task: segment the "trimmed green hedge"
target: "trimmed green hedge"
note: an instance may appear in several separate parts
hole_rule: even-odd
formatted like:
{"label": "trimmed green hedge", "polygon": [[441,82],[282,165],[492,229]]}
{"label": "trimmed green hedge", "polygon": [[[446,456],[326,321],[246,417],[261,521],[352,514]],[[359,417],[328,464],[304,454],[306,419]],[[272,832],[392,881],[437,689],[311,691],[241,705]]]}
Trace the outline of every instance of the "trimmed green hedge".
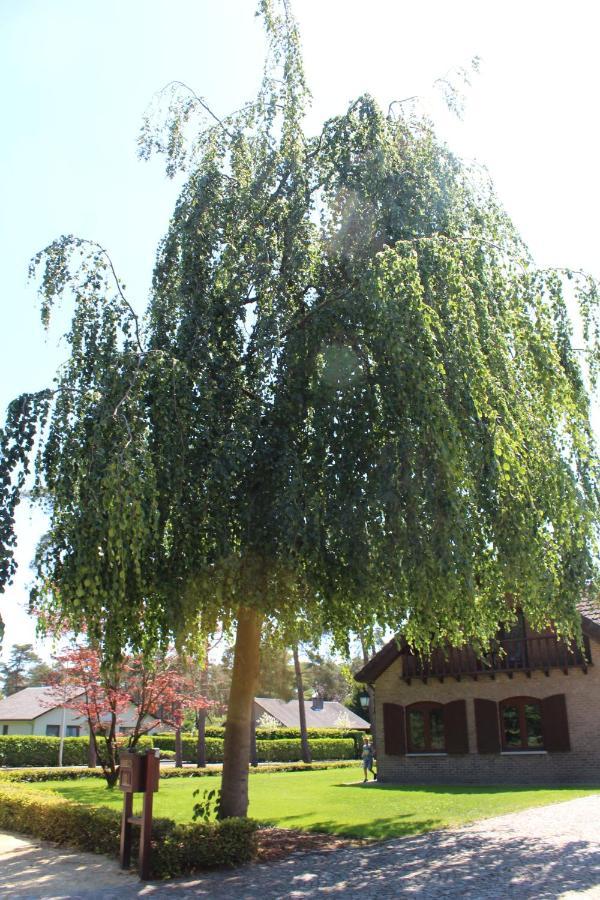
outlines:
{"label": "trimmed green hedge", "polygon": [[[0,735],[0,766],[10,767],[37,766],[47,767],[52,766],[58,766],[58,761],[60,738],[34,735]],[[89,741],[88,737],[64,738],[63,764],[67,766],[87,765]],[[139,739],[138,749],[149,749],[153,747],[152,737],[144,736]]]}
{"label": "trimmed green hedge", "polygon": [[[298,761],[302,760],[301,743],[299,739],[290,739],[286,740],[256,740],[258,761]],[[312,758],[316,760],[326,760],[353,759],[355,750],[354,743],[351,739],[336,738],[338,739],[322,739],[309,741]]]}
{"label": "trimmed green hedge", "polygon": [[[352,729],[308,729],[307,733],[309,740],[350,738],[354,741],[355,757],[360,758],[362,750],[364,735],[363,731]],[[300,740],[300,729],[290,728],[268,729],[256,728],[256,734],[257,740]],[[191,761],[195,761],[196,757],[197,736],[191,733],[182,733],[182,739],[187,749],[184,750],[184,759]],[[153,735],[154,746],[163,749],[174,750],[175,744],[175,736],[171,733]],[[209,740],[214,738],[224,740],[225,727],[208,726],[206,730],[207,746],[207,754]]]}
{"label": "trimmed green hedge", "polygon": [[4,771],[0,770],[0,784],[5,782],[12,783],[30,783],[51,781],[74,780],[89,778],[103,778],[102,768],[72,768],[55,766],[57,767],[39,768],[32,767],[11,769]]}
{"label": "trimmed green hedge", "polygon": [[[256,739],[258,760],[262,762],[279,761],[284,762],[301,760],[301,744],[299,739]],[[309,741],[312,755],[315,760],[356,759],[355,743],[353,739],[336,737],[315,739]],[[206,758],[208,763],[223,762],[223,740],[216,738],[206,738]],[[184,762],[194,762],[196,758],[196,737],[186,736],[182,740],[182,749]],[[172,751],[175,746],[175,739],[174,735],[153,736],[154,746],[162,750]]]}
{"label": "trimmed green hedge", "polygon": [[[50,781],[73,780],[88,778],[103,778],[101,768],[92,769],[82,768],[28,768],[0,771],[0,782],[19,783],[30,783]],[[322,770],[336,768],[355,768],[357,764],[355,760],[350,761],[338,761],[316,762],[307,765],[301,762],[289,763],[274,763],[262,765],[258,768],[250,768],[250,774],[267,774],[273,772],[293,772]],[[214,766],[206,769],[163,767],[160,774],[161,779],[180,778],[191,778],[220,776],[222,772],[222,766]]]}
{"label": "trimmed green hedge", "polygon": [[[211,763],[222,762],[223,758],[223,739],[206,737],[206,762]],[[187,733],[182,736],[182,748],[183,760],[186,762],[195,762],[197,758],[197,736]],[[166,735],[152,735],[153,746],[163,751],[175,751],[175,734],[170,734]]]}
{"label": "trimmed green hedge", "polygon": [[[120,814],[114,810],[77,804],[54,795],[3,783],[0,787],[0,827],[93,852],[118,855],[120,832]],[[242,864],[255,858],[257,850],[257,823],[248,819],[228,819],[213,824],[199,823],[179,825],[168,819],[154,819],[152,834],[152,878],[174,877],[216,866]],[[136,827],[131,859],[136,859],[139,831]]]}

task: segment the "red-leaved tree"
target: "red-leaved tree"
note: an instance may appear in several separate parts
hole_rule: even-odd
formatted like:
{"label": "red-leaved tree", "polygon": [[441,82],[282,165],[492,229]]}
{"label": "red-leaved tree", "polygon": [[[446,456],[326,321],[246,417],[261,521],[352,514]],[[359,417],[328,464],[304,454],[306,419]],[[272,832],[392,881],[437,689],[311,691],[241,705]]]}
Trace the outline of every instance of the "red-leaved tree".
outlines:
{"label": "red-leaved tree", "polygon": [[134,750],[142,737],[162,722],[180,729],[186,709],[195,707],[200,703],[208,704],[197,692],[174,654],[148,662],[140,656],[126,656],[109,669],[101,664],[101,654],[91,646],[74,645],[57,656],[58,667],[56,681],[63,688],[73,688],[64,704],[88,722],[92,752],[102,769],[109,788],[117,783],[119,772],[119,753],[121,749]]}

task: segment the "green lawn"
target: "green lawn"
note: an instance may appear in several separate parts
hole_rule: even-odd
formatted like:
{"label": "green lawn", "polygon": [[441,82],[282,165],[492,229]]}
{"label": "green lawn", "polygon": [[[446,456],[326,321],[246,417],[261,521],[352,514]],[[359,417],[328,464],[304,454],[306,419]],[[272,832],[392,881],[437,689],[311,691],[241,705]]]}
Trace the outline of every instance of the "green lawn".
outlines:
{"label": "green lawn", "polygon": [[[365,786],[353,779],[361,779],[361,769],[333,769],[324,771],[253,774],[250,779],[250,806],[249,815],[263,822],[278,826],[334,833],[346,836],[378,839],[413,834],[526,808],[564,801],[599,792],[600,788],[545,788],[481,787],[374,785]],[[171,779],[162,781],[155,799],[155,814],[184,822],[190,820],[194,801],[192,794],[197,788],[202,792],[219,786],[220,779],[212,777],[205,779]],[[100,780],[84,779],[80,781],[49,782],[32,785],[35,790],[50,790],[76,802],[121,807],[122,797],[120,790],[108,791]]]}

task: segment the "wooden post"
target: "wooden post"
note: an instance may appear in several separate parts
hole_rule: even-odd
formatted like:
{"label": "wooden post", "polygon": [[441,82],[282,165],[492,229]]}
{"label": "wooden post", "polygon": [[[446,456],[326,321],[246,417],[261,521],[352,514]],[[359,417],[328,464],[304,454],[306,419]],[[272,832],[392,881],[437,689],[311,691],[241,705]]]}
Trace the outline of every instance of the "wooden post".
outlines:
{"label": "wooden post", "polygon": [[160,760],[158,754],[151,750],[146,752],[146,778],[141,821],[141,828],[139,854],[139,874],[141,880],[149,880],[151,872],[151,842],[153,798],[154,791],[158,789]]}
{"label": "wooden post", "polygon": [[[159,788],[160,762],[158,750],[149,750],[143,755],[123,751],[120,756],[120,787],[124,794],[124,800],[121,827],[120,862],[122,868],[129,868],[131,861],[132,825],[141,825],[139,856],[139,872],[141,880],[149,880],[151,873],[151,846],[153,795]],[[133,792],[144,793],[142,815],[139,817],[133,816]]]}
{"label": "wooden post", "polygon": [[131,820],[133,809],[133,793],[127,791],[124,795],[124,803],[122,815],[120,847],[120,864],[122,869],[126,869],[130,868],[131,858],[132,828]]}

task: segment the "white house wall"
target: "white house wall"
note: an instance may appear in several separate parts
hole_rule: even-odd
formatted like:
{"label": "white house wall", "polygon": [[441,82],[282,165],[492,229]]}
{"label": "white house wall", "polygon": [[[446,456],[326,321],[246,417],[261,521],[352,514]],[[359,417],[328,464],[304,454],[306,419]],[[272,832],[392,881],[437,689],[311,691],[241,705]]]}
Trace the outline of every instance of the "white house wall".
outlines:
{"label": "white house wall", "polygon": [[0,735],[4,735],[5,729],[7,729],[6,734],[11,735],[29,735],[33,733],[32,728],[33,723],[30,721],[25,721],[3,720],[0,719]]}
{"label": "white house wall", "polygon": [[[58,707],[44,713],[33,720],[33,731],[20,733],[31,733],[35,735],[42,736],[46,736],[46,727],[49,725],[58,726],[60,730],[62,719],[62,708]],[[80,729],[79,736],[88,735],[89,731],[86,720],[82,718],[79,714],[69,708],[65,708],[65,736],[67,726],[78,726]]]}

